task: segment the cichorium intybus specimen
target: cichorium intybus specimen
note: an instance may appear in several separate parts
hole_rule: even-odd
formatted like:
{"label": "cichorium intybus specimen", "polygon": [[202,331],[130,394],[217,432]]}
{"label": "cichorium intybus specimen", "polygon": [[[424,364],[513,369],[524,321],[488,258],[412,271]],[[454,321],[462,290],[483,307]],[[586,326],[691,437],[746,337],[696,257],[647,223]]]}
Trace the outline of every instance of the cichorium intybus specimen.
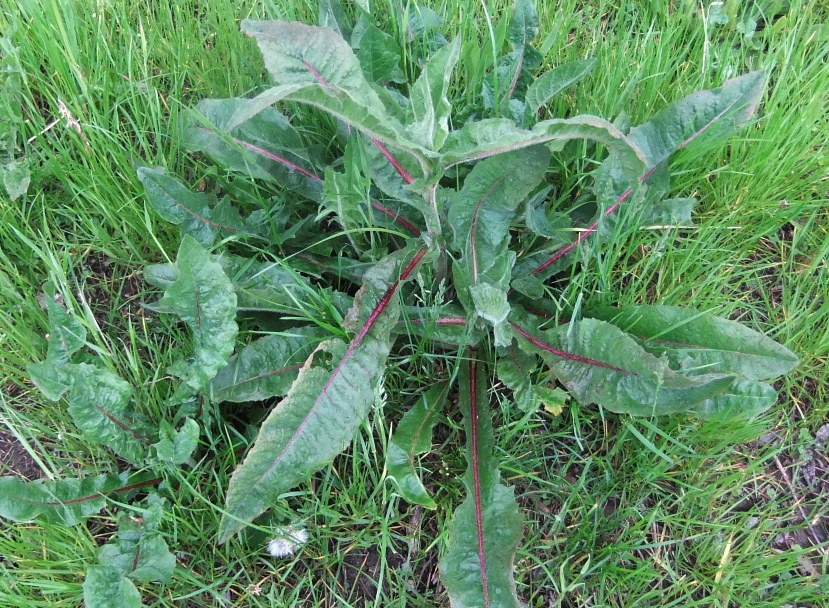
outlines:
{"label": "cichorium intybus specimen", "polygon": [[[31,367],[34,380],[53,399],[66,395],[81,428],[100,431],[108,444],[129,462],[184,462],[192,450],[186,439],[221,425],[217,403],[277,400],[228,486],[218,541],[226,542],[347,447],[372,406],[387,363],[410,332],[455,362],[398,422],[387,449],[387,474],[405,501],[433,509],[436,505],[415,470],[417,456],[431,449],[431,431],[446,401],[459,395],[467,443],[466,499],[453,516],[440,572],[453,606],[518,606],[512,560],[522,536],[522,519],[511,489],[501,482],[494,447],[488,382],[497,377],[519,409],[537,408],[560,384],[581,404],[627,415],[757,415],[777,399],[769,383],[798,364],[791,351],[741,324],[689,309],[656,305],[614,307],[586,301],[577,306],[563,296],[562,280],[591,262],[591,255],[623,227],[688,223],[693,199],[670,199],[668,162],[675,151],[711,145],[751,121],[764,89],[764,73],[752,72],[674,102],[644,124],[625,130],[595,115],[537,120],[554,96],[590,73],[595,61],[587,59],[539,73],[543,59],[532,44],[538,33],[538,17],[530,0],[516,0],[502,54],[483,83],[479,107],[453,111],[449,93],[462,42],[444,40],[422,8],[408,14],[410,36],[402,43],[381,31],[366,12],[352,26],[334,0],[323,3],[319,27],[278,21],[242,21],[242,31],[256,40],[273,83],[254,98],[204,99],[192,114],[184,145],[218,164],[217,187],[195,192],[160,168],[143,167],[137,171],[151,205],[163,219],[180,226],[183,237],[175,264],[147,266],[145,278],[165,292],[154,308],[180,317],[193,331],[194,351],[168,370],[179,381],[171,399],[183,430],[168,426],[162,434],[131,405],[131,389],[111,372],[93,375],[90,364],[70,361],[81,342],[68,314],[53,305],[54,335],[47,360]],[[567,159],[588,148],[599,163],[576,200],[556,193],[557,176]],[[330,117],[325,149],[285,116],[293,108]],[[262,327],[267,336],[245,343],[238,342],[240,315],[248,328]],[[108,417],[89,404],[95,390],[117,414]],[[591,148],[571,143],[589,139]]]}

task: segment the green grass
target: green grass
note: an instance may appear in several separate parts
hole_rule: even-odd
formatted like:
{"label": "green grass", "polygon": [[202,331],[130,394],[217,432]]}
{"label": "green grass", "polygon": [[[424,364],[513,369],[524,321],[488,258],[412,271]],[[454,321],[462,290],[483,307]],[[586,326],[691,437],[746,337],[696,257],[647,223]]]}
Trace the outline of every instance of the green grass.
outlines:
{"label": "green grass", "polygon": [[[753,35],[756,51],[733,26],[715,26],[697,2],[564,1],[539,6],[549,65],[591,56],[600,58],[593,75],[555,101],[551,114],[593,113],[613,120],[624,111],[636,125],[673,100],[751,69],[767,68],[771,82],[757,122],[726,144],[674,162],[672,195],[700,198],[693,228],[628,231],[608,245],[588,273],[568,286],[567,299],[589,292],[607,303],[677,303],[730,316],[777,338],[801,357],[800,367],[780,383],[780,405],[749,424],[625,418],[569,404],[558,418],[542,412],[523,415],[502,402],[495,419],[503,478],[516,488],[528,528],[516,560],[520,595],[532,606],[822,606],[829,589],[827,470],[813,436],[829,415],[829,233],[829,28],[825,4],[793,0],[789,11]],[[42,475],[56,478],[118,470],[119,462],[105,448],[87,443],[61,406],[47,401],[29,383],[25,366],[44,356],[48,329],[41,303],[44,282],[53,281],[65,305],[84,320],[93,346],[111,357],[108,364],[136,387],[140,409],[154,420],[171,416],[163,404],[170,388],[165,370],[188,338],[181,328],[143,310],[142,266],[174,258],[177,234],[146,206],[134,169],[142,164],[163,166],[195,184],[208,170],[180,148],[181,111],[205,97],[247,95],[268,84],[255,45],[237,32],[241,17],[267,17],[315,21],[316,7],[310,0],[153,3],[154,9],[115,1],[0,0],[0,25],[17,49],[25,74],[22,131],[34,177],[27,197],[12,202],[0,196],[0,375],[0,425],[37,458]],[[457,477],[464,469],[459,411],[451,408],[436,435],[434,450],[423,458],[425,478],[440,507],[424,513],[397,499],[383,477],[384,450],[393,427],[411,397],[401,378],[389,374],[386,399],[380,401],[348,451],[284,501],[276,514],[306,521],[311,538],[297,558],[277,560],[264,553],[262,542],[214,544],[225,489],[235,461],[218,450],[226,438],[204,439],[207,456],[195,466],[170,473],[163,491],[172,506],[161,531],[180,562],[171,584],[141,586],[145,601],[154,606],[447,606],[446,596],[435,580],[451,513],[463,498]],[[112,502],[103,514],[78,527],[0,524],[0,606],[79,606],[84,570],[113,532],[114,513],[130,506]],[[472,0],[436,1],[447,37],[459,31],[465,42],[455,94],[458,112],[475,105],[493,53],[482,4]],[[324,135],[327,124],[310,113],[297,113],[307,131]],[[497,21],[511,3],[489,2],[487,12]],[[79,122],[80,134],[61,118],[59,102]],[[388,0],[375,7],[387,21],[397,12]],[[727,2],[741,11],[754,11],[755,2]],[[819,479],[810,485],[807,472],[816,465]],[[399,23],[385,29],[401,36]]]}

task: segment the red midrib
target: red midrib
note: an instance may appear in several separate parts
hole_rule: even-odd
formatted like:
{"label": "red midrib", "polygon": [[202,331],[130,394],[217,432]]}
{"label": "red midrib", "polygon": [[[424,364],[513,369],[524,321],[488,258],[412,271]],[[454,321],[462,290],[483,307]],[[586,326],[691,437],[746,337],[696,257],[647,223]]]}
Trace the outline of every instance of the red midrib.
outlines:
{"label": "red midrib", "polygon": [[475,243],[477,227],[477,221],[481,208],[492,192],[508,175],[505,173],[495,180],[478,202],[472,217],[470,232],[470,247],[472,260],[473,280],[473,284],[477,283],[478,273],[477,248]]}
{"label": "red midrib", "polygon": [[555,348],[534,337],[515,323],[510,322],[510,326],[523,337],[537,347],[542,349],[564,359],[611,370],[625,375],[638,376],[635,372],[627,370],[596,360],[566,352]]}
{"label": "red midrib", "polygon": [[364,325],[352,341],[342,359],[331,375],[307,414],[298,427],[294,434],[271,465],[253,485],[258,485],[271,474],[300,435],[311,417],[315,412],[320,403],[326,396],[329,389],[355,350],[360,344],[370,329],[388,305],[402,281],[405,281],[426,253],[428,249],[422,248],[415,256],[398,279],[391,286],[369,316]]}
{"label": "red midrib", "polygon": [[474,497],[478,547],[479,567],[485,606],[489,608],[490,604],[487,581],[483,523],[482,503],[480,473],[480,467],[478,451],[478,425],[477,402],[477,362],[473,360],[470,364],[470,418]]}

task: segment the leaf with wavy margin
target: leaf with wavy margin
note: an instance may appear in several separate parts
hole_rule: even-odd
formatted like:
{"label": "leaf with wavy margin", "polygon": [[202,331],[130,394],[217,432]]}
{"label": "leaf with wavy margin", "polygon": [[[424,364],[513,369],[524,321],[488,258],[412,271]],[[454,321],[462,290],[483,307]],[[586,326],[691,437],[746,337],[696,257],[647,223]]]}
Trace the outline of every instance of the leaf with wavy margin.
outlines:
{"label": "leaf with wavy margin", "polygon": [[304,328],[300,327],[259,338],[243,348],[229,360],[228,365],[218,372],[208,387],[211,398],[217,402],[237,402],[260,401],[268,398],[287,394],[303,365],[325,335],[322,331],[316,328]]}
{"label": "leaf with wavy margin", "polygon": [[29,365],[28,370],[32,380],[48,399],[56,401],[66,393],[69,413],[75,424],[92,442],[108,447],[126,460],[139,466],[143,464],[156,431],[143,414],[136,411],[131,402],[133,392],[131,386],[109,369],[86,363],[77,364],[71,363],[70,356],[82,347],[85,341],[86,332],[79,320],[60,306],[47,293],[50,325],[50,340],[45,361]]}
{"label": "leaf with wavy margin", "polygon": [[403,499],[412,504],[420,505],[434,510],[437,506],[428,493],[418,475],[415,460],[418,455],[430,451],[432,447],[432,431],[438,415],[444,407],[450,386],[449,382],[442,382],[431,387],[406,413],[398,425],[389,443],[386,458],[387,478],[392,481]]}
{"label": "leaf with wavy margin", "polygon": [[266,107],[249,119],[229,130],[230,120],[248,104],[249,100],[238,98],[224,99],[205,99],[199,103],[185,131],[183,142],[187,149],[204,153],[220,166],[227,170],[245,175],[251,178],[268,180],[289,188],[312,201],[320,202],[322,194],[322,178],[317,174],[310,154],[300,136],[285,116],[271,107]]}
{"label": "leaf with wavy margin", "polygon": [[107,494],[127,492],[158,483],[163,480],[149,472],[131,475],[125,472],[118,475],[102,475],[80,479],[69,478],[57,481],[42,479],[30,482],[25,482],[14,476],[0,477],[0,516],[16,522],[31,522],[39,519],[49,523],[60,523],[71,527],[104,509]]}
{"label": "leaf with wavy margin", "polygon": [[642,416],[660,415],[687,412],[729,390],[735,377],[731,374],[710,374],[688,377],[669,369],[667,359],[655,357],[646,351],[631,337],[609,323],[593,319],[584,319],[541,332],[510,321],[511,326],[519,336],[518,345],[528,352],[540,355],[564,385],[569,389],[582,405],[599,404],[610,411]]}
{"label": "leaf with wavy margin", "polygon": [[108,447],[130,463],[141,466],[149,453],[149,448],[158,432],[145,416],[133,408],[131,402],[133,394],[133,388],[117,375],[107,369],[88,364],[71,364],[66,368],[72,384],[67,397],[68,405],[68,412],[76,426],[93,442]]}
{"label": "leaf with wavy margin", "polygon": [[227,362],[233,352],[238,331],[238,327],[235,320],[237,299],[233,286],[219,263],[191,237],[185,236],[179,249],[176,262],[176,279],[167,288],[157,307],[158,311],[174,314],[187,324],[193,334],[194,352],[192,356],[178,361],[171,366],[170,372],[180,378],[192,391],[201,391]]}
{"label": "leaf with wavy margin", "polygon": [[422,142],[427,148],[437,151],[442,147],[449,131],[448,122],[451,106],[446,94],[460,54],[460,38],[457,38],[433,55],[426,64],[417,80],[410,88],[409,120],[406,129],[407,136],[413,141]]}
{"label": "leaf with wavy margin", "polygon": [[460,375],[460,399],[466,433],[467,470],[463,480],[467,489],[467,498],[456,511],[450,524],[447,550],[440,562],[441,579],[448,592],[452,608],[517,608],[521,606],[516,594],[513,560],[523,533],[523,520],[512,489],[501,484],[497,460],[493,452],[494,446],[491,415],[483,366],[473,358],[462,363]]}
{"label": "leaf with wavy margin", "polygon": [[681,369],[684,374],[693,375],[708,373],[734,373],[747,379],[756,381],[773,379],[789,372],[799,363],[798,358],[788,349],[770,338],[739,323],[688,308],[656,305],[655,306],[599,307],[591,309],[584,315],[606,321],[641,340],[643,348],[657,356],[666,355],[674,368]]}
{"label": "leaf with wavy margin", "polygon": [[547,104],[562,91],[578,82],[592,71],[598,61],[594,58],[582,60],[577,60],[556,67],[546,72],[536,79],[533,84],[529,86],[525,98],[528,110],[532,114],[536,114],[541,107]]}
{"label": "leaf with wavy margin", "polygon": [[509,313],[507,294],[515,254],[509,250],[509,229],[520,205],[543,178],[549,162],[550,152],[542,145],[499,155],[479,162],[466,178],[462,189],[452,197],[448,213],[448,220],[454,235],[451,247],[462,255],[453,266],[453,274],[460,299],[469,310],[473,309],[498,330]]}
{"label": "leaf with wavy margin", "polygon": [[83,586],[85,608],[111,608],[115,606],[122,608],[138,608],[142,606],[141,596],[134,583],[124,576],[115,568],[104,565],[88,566]]}
{"label": "leaf with wavy margin", "polygon": [[164,220],[176,225],[181,225],[183,235],[191,237],[203,245],[210,245],[218,234],[224,233],[236,235],[262,236],[263,232],[256,224],[244,221],[227,199],[218,202],[214,195],[192,191],[177,179],[166,174],[163,169],[158,168],[140,167],[137,172],[139,181],[143,184],[146,196],[151,205]]}
{"label": "leaf with wavy margin", "polygon": [[390,331],[397,320],[399,309],[397,292],[401,284],[407,281],[427,252],[425,248],[419,250],[401,270],[403,257],[412,256],[408,250],[386,257],[368,272],[345,321],[347,329],[357,333],[349,345],[337,340],[328,340],[320,344],[301,370],[289,393],[271,413],[263,424],[256,442],[241,465],[234,471],[227,491],[226,512],[220,524],[219,541],[224,542],[274,503],[278,497],[330,462],[347,447],[375,399],[375,387],[382,375],[391,344]]}
{"label": "leaf with wavy margin", "polygon": [[500,118],[483,120],[471,123],[449,134],[442,150],[444,167],[447,168],[457,164],[485,158],[510,151],[552,142],[564,142],[575,139],[586,139],[598,141],[617,153],[624,173],[633,182],[645,171],[646,159],[642,152],[620,131],[608,121],[590,115],[582,115],[567,119],[556,119],[539,122],[530,130],[519,128],[512,120]]}

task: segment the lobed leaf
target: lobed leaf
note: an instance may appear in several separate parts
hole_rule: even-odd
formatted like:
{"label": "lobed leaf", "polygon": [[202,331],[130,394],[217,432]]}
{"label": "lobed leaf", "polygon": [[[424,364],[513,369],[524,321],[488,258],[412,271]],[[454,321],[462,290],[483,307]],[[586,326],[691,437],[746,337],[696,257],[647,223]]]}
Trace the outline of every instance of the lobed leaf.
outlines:
{"label": "lobed leaf", "polygon": [[159,460],[167,464],[180,465],[188,462],[198,446],[198,441],[200,433],[200,426],[193,420],[187,417],[180,430],[176,431],[172,425],[165,420],[161,420],[159,431],[159,441],[153,445]]}
{"label": "lobed leaf", "polygon": [[796,367],[798,359],[790,350],[764,335],[736,322],[686,308],[669,306],[631,306],[627,307],[602,307],[591,309],[586,315],[609,322],[641,340],[645,349],[658,356],[666,355],[673,367],[689,375],[713,373],[732,373],[754,381],[773,379],[787,373]]}
{"label": "lobed leaf", "polygon": [[220,525],[219,539],[222,543],[263,512],[282,494],[328,463],[347,446],[374,401],[375,386],[381,377],[391,344],[390,332],[398,317],[397,290],[416,268],[427,250],[422,248],[400,272],[402,255],[387,256],[368,272],[346,320],[346,328],[357,333],[349,345],[339,340],[329,340],[320,344],[302,368],[290,391],[263,423],[258,437],[243,463],[233,473],[227,493],[226,512]]}
{"label": "lobed leaf", "polygon": [[105,545],[98,551],[98,558],[101,563],[113,568],[118,571],[121,575],[142,583],[155,582],[168,582],[172,576],[176,561],[163,538],[156,534],[141,537],[137,542],[123,541]]}
{"label": "lobed leaf", "polygon": [[473,358],[462,363],[460,377],[460,402],[464,417],[467,465],[464,483],[467,489],[467,498],[456,511],[450,524],[447,550],[439,564],[442,581],[447,590],[452,608],[492,607],[505,608],[522,606],[516,595],[513,560],[522,536],[523,521],[512,490],[501,484],[497,461],[495,457],[491,415],[486,386],[486,375],[482,366]]}
{"label": "lobed leaf", "polygon": [[450,383],[442,382],[431,387],[404,415],[389,442],[386,459],[387,478],[392,481],[403,499],[412,504],[420,505],[430,509],[435,509],[437,505],[429,495],[418,475],[415,460],[416,456],[431,450],[433,428],[439,414],[443,409],[447,399]]}
{"label": "lobed leaf", "polygon": [[119,516],[117,538],[99,548],[97,555],[99,562],[117,571],[120,575],[142,583],[157,582],[165,583],[171,580],[176,563],[175,556],[171,553],[165,540],[159,535],[157,527],[163,516],[162,504],[158,502],[152,504],[143,517],[139,519],[135,519],[123,513]]}
{"label": "lobed leaf", "polygon": [[80,321],[55,302],[51,288],[47,286],[47,305],[50,323],[50,338],[46,360],[27,366],[31,379],[47,398],[56,401],[67,393],[68,411],[76,426],[94,443],[107,446],[126,460],[139,466],[143,464],[148,452],[150,437],[156,431],[146,418],[131,406],[133,391],[129,384],[108,369],[87,363],[77,364],[71,363],[71,356],[85,344],[86,331]]}

